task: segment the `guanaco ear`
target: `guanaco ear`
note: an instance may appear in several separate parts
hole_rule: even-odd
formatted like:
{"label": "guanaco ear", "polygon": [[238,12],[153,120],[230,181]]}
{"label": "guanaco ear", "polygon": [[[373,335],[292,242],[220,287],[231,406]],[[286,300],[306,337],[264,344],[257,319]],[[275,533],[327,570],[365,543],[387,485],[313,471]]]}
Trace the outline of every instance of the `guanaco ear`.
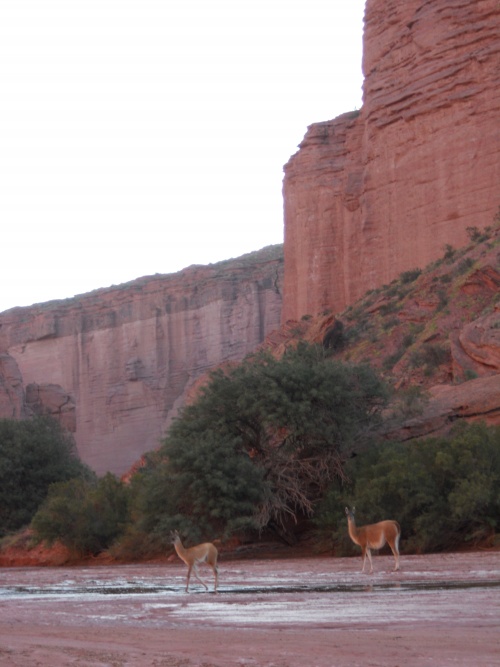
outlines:
{"label": "guanaco ear", "polygon": [[347,507],[345,507],[345,512],[347,516],[349,513],[349,508]]}

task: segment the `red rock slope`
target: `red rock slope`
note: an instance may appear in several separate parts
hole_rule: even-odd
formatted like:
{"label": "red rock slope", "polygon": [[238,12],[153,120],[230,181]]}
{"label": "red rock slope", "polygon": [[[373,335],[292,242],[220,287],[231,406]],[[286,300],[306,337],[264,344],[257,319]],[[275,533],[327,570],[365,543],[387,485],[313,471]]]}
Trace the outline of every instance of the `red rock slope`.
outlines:
{"label": "red rock slope", "polygon": [[406,271],[388,284],[369,292],[342,313],[327,310],[317,317],[304,316],[299,320],[290,320],[266,339],[265,346],[279,356],[289,346],[301,340],[323,344],[326,355],[356,363],[369,362],[395,389],[392,411],[394,417],[387,427],[390,436],[402,440],[446,432],[457,421],[483,420],[490,424],[500,424],[500,216],[496,224],[483,232],[473,231],[471,242],[460,250],[447,249],[443,256],[421,271]]}

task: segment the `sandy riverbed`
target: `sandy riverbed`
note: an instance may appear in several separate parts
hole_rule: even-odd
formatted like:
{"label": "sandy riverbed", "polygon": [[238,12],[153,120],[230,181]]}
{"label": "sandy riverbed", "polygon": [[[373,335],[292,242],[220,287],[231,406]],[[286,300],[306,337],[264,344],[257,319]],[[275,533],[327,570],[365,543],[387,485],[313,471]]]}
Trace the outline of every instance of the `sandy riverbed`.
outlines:
{"label": "sandy riverbed", "polygon": [[[395,667],[446,666],[489,667],[500,665],[500,551],[402,557],[402,571],[392,574],[392,556],[374,557],[375,575],[360,574],[361,559],[312,558],[220,561],[220,593],[206,593],[194,579],[191,593],[184,594],[185,568],[181,562],[147,565],[0,569],[0,667],[227,667],[345,667]],[[211,572],[206,570],[203,575],[209,583]]]}

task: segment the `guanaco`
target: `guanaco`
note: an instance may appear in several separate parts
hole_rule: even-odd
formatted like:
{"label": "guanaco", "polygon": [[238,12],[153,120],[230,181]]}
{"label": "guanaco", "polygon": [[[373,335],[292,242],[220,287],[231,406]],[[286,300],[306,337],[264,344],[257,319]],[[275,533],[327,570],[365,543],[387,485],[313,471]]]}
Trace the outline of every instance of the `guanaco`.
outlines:
{"label": "guanaco", "polygon": [[370,574],[373,573],[373,566],[371,553],[371,549],[380,549],[388,542],[395,559],[395,564],[394,571],[399,570],[399,545],[401,530],[399,523],[393,520],[386,520],[373,524],[357,527],[354,518],[355,510],[354,506],[351,511],[347,506],[345,510],[347,517],[349,535],[353,542],[361,547],[363,560],[362,573],[364,572],[366,559],[367,556],[370,563]]}
{"label": "guanaco", "polygon": [[208,592],[208,587],[204,581],[200,578],[197,566],[201,563],[206,563],[213,571],[215,580],[214,587],[214,592],[217,593],[218,579],[218,568],[217,564],[218,552],[216,547],[211,543],[203,543],[189,548],[185,548],[177,531],[173,531],[170,535],[172,544],[173,544],[177,554],[182,561],[187,565],[188,568],[185,591],[188,592],[191,573],[193,570],[197,579],[205,588]]}

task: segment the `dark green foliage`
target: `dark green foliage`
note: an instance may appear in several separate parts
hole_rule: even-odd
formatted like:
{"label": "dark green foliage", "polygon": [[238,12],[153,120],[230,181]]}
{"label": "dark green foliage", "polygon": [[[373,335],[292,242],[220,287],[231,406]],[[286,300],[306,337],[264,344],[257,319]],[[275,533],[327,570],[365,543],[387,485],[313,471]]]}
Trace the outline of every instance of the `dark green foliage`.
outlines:
{"label": "dark green foliage", "polygon": [[[491,238],[492,228],[487,226],[484,230],[480,230],[475,226],[471,226],[466,228],[467,235],[468,235],[470,240],[475,243],[480,243],[486,241]],[[498,219],[498,213],[496,217]]]}
{"label": "dark green foliage", "polygon": [[444,345],[427,343],[423,347],[423,358],[424,362],[434,368],[439,366],[444,363],[448,363],[450,360],[450,352],[448,348],[443,346]]}
{"label": "dark green foliage", "polygon": [[400,348],[392,354],[386,357],[383,361],[382,367],[386,370],[391,370],[402,357],[405,351],[403,348]]}
{"label": "dark green foliage", "polygon": [[116,538],[123,533],[128,517],[128,496],[126,486],[109,473],[99,480],[90,481],[80,478],[58,483],[51,486],[47,498],[33,518],[32,526],[37,536],[51,543],[57,539],[74,552],[81,555],[97,554],[110,546]]}
{"label": "dark green foliage", "polygon": [[471,269],[474,264],[475,263],[473,258],[472,257],[468,257],[463,259],[461,259],[456,268],[456,273],[460,275],[465,273]]}
{"label": "dark green foliage", "polygon": [[79,476],[92,476],[90,470],[78,459],[72,438],[63,431],[57,422],[46,417],[37,417],[32,419],[23,421],[6,419],[0,419],[0,536],[29,524],[34,514],[47,495],[49,487],[52,483],[66,480]]}
{"label": "dark green foliage", "polygon": [[415,336],[412,332],[408,332],[410,333],[405,334],[402,341],[402,345],[405,349],[409,347],[413,344],[415,340]]}
{"label": "dark green foliage", "polygon": [[426,343],[417,350],[412,351],[410,357],[411,365],[415,367],[424,366],[430,369],[434,369],[445,363],[450,362],[450,352],[448,348],[436,343]]}
{"label": "dark green foliage", "polygon": [[135,506],[139,513],[139,529],[152,536],[154,542],[161,547],[167,547],[169,531],[177,529],[195,542],[210,534],[227,535],[253,525],[254,508],[262,494],[262,479],[259,471],[242,451],[240,441],[209,430],[205,433],[197,430],[196,422],[183,419],[177,422],[162,451],[168,458],[151,471],[141,473],[142,485],[137,497]]}
{"label": "dark green foliage", "polygon": [[408,388],[399,390],[395,395],[392,402],[392,412],[385,416],[389,422],[394,420],[397,425],[407,420],[422,414],[424,410],[424,404],[428,401],[428,397],[420,386],[409,386]]}
{"label": "dark green foliage", "polygon": [[451,262],[455,259],[456,251],[450,244],[446,244],[444,250],[444,260],[448,262],[449,263]]}
{"label": "dark green foliage", "polygon": [[409,270],[402,273],[400,277],[403,284],[408,284],[413,282],[421,275],[422,271],[422,270],[418,268],[414,268],[416,269]]}
{"label": "dark green foliage", "polygon": [[401,306],[396,302],[398,301],[392,301],[385,303],[380,306],[379,311],[382,316],[384,316],[391,313],[398,312],[401,308]]}
{"label": "dark green foliage", "polygon": [[397,317],[393,317],[386,320],[382,323],[382,328],[384,331],[388,331],[390,329],[395,327],[395,326],[399,325],[400,321]]}
{"label": "dark green foliage", "polygon": [[474,242],[478,242],[481,237],[481,233],[479,229],[475,226],[470,226],[466,228],[467,235],[468,235],[470,240]]}
{"label": "dark green foliage", "polygon": [[408,444],[387,444],[365,453],[352,462],[349,472],[353,481],[350,487],[333,486],[318,519],[318,526],[324,530],[331,526],[340,544],[344,543],[345,518],[342,514],[344,504],[355,503],[361,523],[371,523],[387,518],[396,519],[402,525],[403,547],[406,551],[426,552],[453,549],[467,543],[477,543],[498,532],[500,525],[500,428],[478,424],[458,426],[450,437],[432,438]]}
{"label": "dark green foliage", "polygon": [[301,345],[278,360],[267,354],[260,354],[227,371],[217,370],[196,403],[186,408],[173,425],[161,451],[163,463],[143,474],[145,492],[137,497],[143,528],[164,534],[172,527],[180,527],[194,539],[193,527],[197,526],[201,533],[226,534],[248,527],[260,528],[274,526],[289,537],[297,517],[312,513],[314,503],[334,477],[343,475],[343,464],[353,447],[365,441],[385,398],[385,389],[372,370],[364,366],[349,366],[325,359],[323,348]]}
{"label": "dark green foliage", "polygon": [[438,290],[437,295],[439,299],[439,301],[436,307],[436,310],[439,311],[443,309],[448,303],[448,295],[446,291],[442,290]]}
{"label": "dark green foliage", "polygon": [[438,277],[433,278],[433,282],[437,282],[438,281],[444,284],[448,284],[452,282],[452,277],[449,273],[445,273]]}

